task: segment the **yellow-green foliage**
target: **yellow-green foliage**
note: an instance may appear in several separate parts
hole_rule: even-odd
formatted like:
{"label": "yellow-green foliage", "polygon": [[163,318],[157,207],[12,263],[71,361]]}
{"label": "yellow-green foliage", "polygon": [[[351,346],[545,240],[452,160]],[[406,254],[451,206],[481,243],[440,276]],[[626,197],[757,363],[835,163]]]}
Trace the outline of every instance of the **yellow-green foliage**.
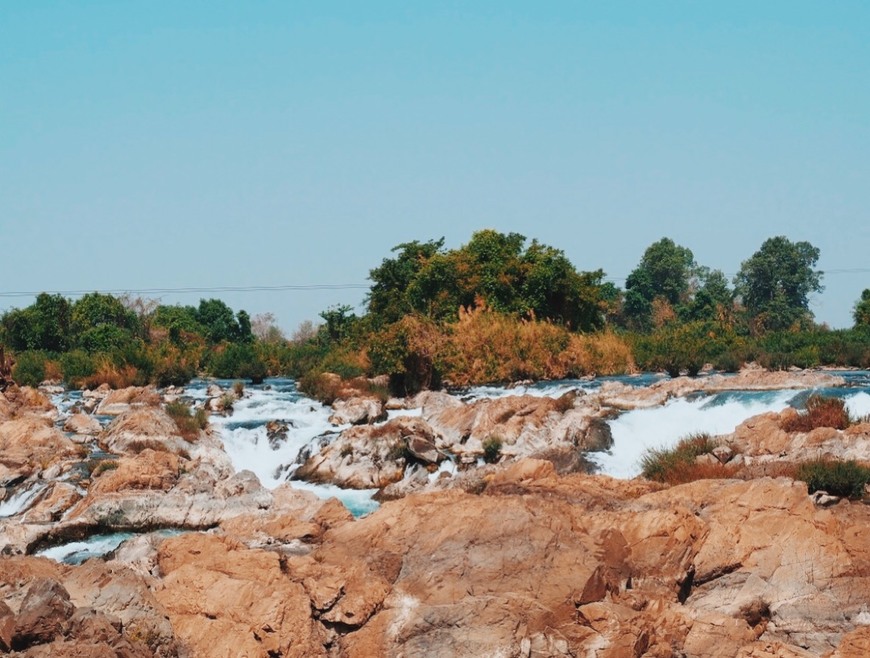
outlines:
{"label": "yellow-green foliage", "polygon": [[525,320],[489,312],[485,308],[462,313],[460,322],[452,326],[448,339],[449,347],[462,358],[445,365],[445,376],[457,383],[477,383],[523,379],[557,379],[595,374],[604,375],[630,373],[634,368],[630,347],[623,339],[610,332],[583,334],[572,333],[562,326],[535,320]]}

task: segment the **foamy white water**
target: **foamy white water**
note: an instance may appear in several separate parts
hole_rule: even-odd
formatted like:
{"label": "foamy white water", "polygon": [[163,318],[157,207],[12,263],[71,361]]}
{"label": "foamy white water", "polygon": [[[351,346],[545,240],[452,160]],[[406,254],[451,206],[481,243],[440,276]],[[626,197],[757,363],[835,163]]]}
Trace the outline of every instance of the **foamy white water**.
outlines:
{"label": "foamy white water", "polygon": [[[357,490],[343,489],[333,485],[323,485],[289,480],[298,465],[299,454],[304,449],[312,455],[320,450],[320,442],[347,427],[329,424],[330,408],[299,394],[292,380],[276,379],[267,381],[265,386],[248,386],[242,399],[235,403],[232,415],[227,417],[212,416],[211,423],[219,429],[224,447],[236,470],[251,470],[266,488],[274,488],[286,482],[295,488],[310,491],[322,498],[336,497],[356,516],[373,511],[379,504],[370,498],[377,490]],[[278,421],[287,424],[286,438],[269,439],[266,426],[269,421]],[[207,382],[196,382],[185,393],[198,400],[205,400]],[[418,410],[395,412],[395,415],[420,415]],[[225,388],[231,387],[232,381],[218,382]]]}
{"label": "foamy white water", "polygon": [[0,518],[7,518],[21,513],[27,510],[35,500],[44,490],[47,485],[35,483],[22,485],[16,493],[0,503]]}
{"label": "foamy white water", "polygon": [[90,558],[104,555],[114,550],[125,541],[133,537],[134,533],[112,533],[114,534],[94,535],[85,540],[72,542],[38,551],[38,555],[69,564],[80,564]]}
{"label": "foamy white water", "polygon": [[870,416],[870,394],[866,391],[861,391],[846,398],[846,407],[853,418],[861,418]]}
{"label": "foamy white water", "polygon": [[631,478],[640,474],[640,459],[648,449],[659,449],[672,447],[682,438],[695,433],[707,433],[713,436],[730,433],[742,422],[753,416],[767,412],[783,410],[797,392],[791,390],[781,391],[749,392],[730,392],[688,399],[684,398],[674,399],[663,406],[626,412],[610,422],[614,443],[610,451],[589,454],[590,459],[599,467],[600,472],[618,478]]}

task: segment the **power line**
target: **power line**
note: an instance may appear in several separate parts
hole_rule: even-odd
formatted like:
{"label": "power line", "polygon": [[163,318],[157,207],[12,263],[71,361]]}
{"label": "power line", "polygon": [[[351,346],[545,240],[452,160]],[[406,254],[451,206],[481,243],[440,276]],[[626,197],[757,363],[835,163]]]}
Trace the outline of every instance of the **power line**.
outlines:
{"label": "power line", "polygon": [[[340,284],[313,284],[295,285],[291,284],[268,286],[262,285],[240,286],[184,287],[145,288],[137,289],[126,288],[110,289],[54,290],[0,292],[0,298],[31,297],[44,293],[68,296],[79,296],[95,292],[114,295],[133,294],[141,295],[230,292],[235,293],[261,292],[304,291],[342,290],[365,290],[370,288],[370,284],[358,283],[344,283]],[[858,267],[854,268],[838,268],[821,271],[823,275],[835,274],[863,274],[870,273],[870,268]],[[605,276],[605,280],[615,282],[625,282],[628,277],[611,276]],[[728,277],[733,277],[737,273],[723,273]]]}
{"label": "power line", "polygon": [[264,286],[260,285],[244,286],[187,287],[165,288],[122,289],[86,290],[56,290],[0,292],[0,297],[31,297],[43,293],[67,296],[77,296],[97,292],[116,295],[131,294],[143,295],[162,294],[207,293],[232,292],[269,292],[292,291],[343,290],[350,290],[369,289],[369,284],[321,284]]}

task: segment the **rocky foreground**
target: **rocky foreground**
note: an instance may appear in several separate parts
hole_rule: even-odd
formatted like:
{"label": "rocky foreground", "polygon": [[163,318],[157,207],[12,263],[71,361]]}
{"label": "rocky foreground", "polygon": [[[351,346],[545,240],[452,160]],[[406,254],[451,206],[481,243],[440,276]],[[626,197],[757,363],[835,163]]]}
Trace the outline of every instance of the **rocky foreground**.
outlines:
{"label": "rocky foreground", "polygon": [[[250,472],[236,473],[213,432],[186,433],[167,415],[154,391],[126,391],[88,403],[117,417],[103,429],[86,412],[69,418],[66,434],[55,427],[56,409],[36,390],[9,388],[0,400],[0,502],[38,488],[32,508],[0,521],[0,651],[19,656],[85,657],[95,656],[343,656],[592,656],[853,657],[870,655],[870,506],[845,500],[822,506],[808,496],[805,484],[786,478],[704,480],[674,487],[570,472],[563,459],[529,458],[556,449],[586,450],[601,435],[594,422],[618,404],[629,408],[700,385],[675,380],[641,392],[611,386],[598,399],[491,401],[462,405],[431,394],[420,417],[347,428],[321,452],[366,465],[352,476],[406,469],[408,461],[482,455],[484,439],[497,430],[504,443],[501,463],[436,479],[419,492],[391,485],[394,499],[357,521],[335,500],[324,501],[286,485],[267,491]],[[789,411],[751,419],[725,440],[748,470],[810,451],[864,458],[870,439],[870,425],[792,434],[780,429]],[[142,533],[107,556],[70,567],[32,554],[42,546],[118,529]],[[370,457],[398,440],[410,451]],[[181,531],[172,537],[146,532],[159,528]],[[103,453],[88,452],[95,441]]]}

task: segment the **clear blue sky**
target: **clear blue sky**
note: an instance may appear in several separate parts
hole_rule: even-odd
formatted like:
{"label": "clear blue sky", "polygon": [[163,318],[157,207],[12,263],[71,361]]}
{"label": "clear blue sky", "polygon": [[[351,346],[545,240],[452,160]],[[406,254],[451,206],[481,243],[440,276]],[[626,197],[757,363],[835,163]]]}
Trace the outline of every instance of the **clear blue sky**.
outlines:
{"label": "clear blue sky", "polygon": [[[270,2],[25,1],[0,3],[0,233],[3,269],[0,292],[365,283],[368,272],[399,242],[445,236],[449,248],[461,245],[480,227],[519,232],[563,249],[579,269],[602,269],[620,285],[649,245],[665,235],[692,249],[699,263],[733,274],[768,236],[808,240],[821,249],[823,270],[865,269],[825,275],[826,291],[812,300],[817,320],[848,327],[853,304],[870,282],[870,2],[511,2]],[[287,331],[334,303],[361,304],[364,290],[216,294],[235,308],[274,313]],[[164,303],[196,303],[201,294],[163,294]],[[33,299],[0,297],[0,308],[28,305]]]}

